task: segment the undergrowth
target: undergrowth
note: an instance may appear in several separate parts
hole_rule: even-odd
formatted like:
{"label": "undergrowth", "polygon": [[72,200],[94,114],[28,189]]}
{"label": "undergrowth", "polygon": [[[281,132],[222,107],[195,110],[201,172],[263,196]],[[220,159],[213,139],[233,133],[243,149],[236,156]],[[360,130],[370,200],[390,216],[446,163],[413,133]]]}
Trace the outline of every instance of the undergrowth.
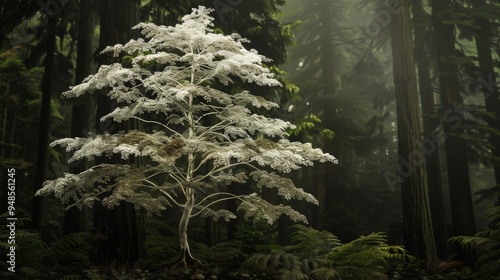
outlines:
{"label": "undergrowth", "polygon": [[450,239],[450,242],[458,244],[465,249],[473,252],[476,254],[477,258],[474,271],[474,276],[478,279],[485,279],[495,277],[500,280],[500,205],[489,209],[485,214],[493,221],[491,230],[479,232],[472,236],[457,236]]}
{"label": "undergrowth", "polygon": [[0,278],[5,279],[21,279],[25,280],[34,279],[52,279],[61,280],[82,279],[82,270],[90,266],[89,258],[90,248],[90,234],[84,233],[77,233],[64,236],[50,244],[45,243],[38,232],[25,228],[30,219],[20,218],[16,219],[15,244],[8,244],[9,230],[6,225],[7,219],[7,212],[0,216],[1,223],[0,234],[0,248],[4,256],[9,252],[11,246],[15,246],[15,274],[7,269],[11,265],[4,261],[0,265]]}
{"label": "undergrowth", "polygon": [[260,273],[271,275],[276,279],[291,280],[317,280],[340,279],[388,279],[387,274],[394,262],[414,261],[413,257],[406,252],[401,246],[391,246],[386,244],[386,236],[381,233],[372,233],[366,236],[362,236],[346,244],[342,244],[336,236],[326,231],[320,231],[300,225],[294,225],[296,230],[292,235],[292,245],[276,248],[266,252],[260,252],[248,258],[244,263],[244,267]]}

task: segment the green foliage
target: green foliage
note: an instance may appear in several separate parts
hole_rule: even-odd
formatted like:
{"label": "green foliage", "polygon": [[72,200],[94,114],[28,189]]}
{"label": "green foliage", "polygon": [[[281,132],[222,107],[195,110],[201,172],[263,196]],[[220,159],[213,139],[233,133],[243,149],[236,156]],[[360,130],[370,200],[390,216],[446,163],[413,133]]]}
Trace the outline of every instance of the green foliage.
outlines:
{"label": "green foliage", "polygon": [[238,223],[237,228],[235,235],[236,240],[238,240],[244,243],[245,251],[251,252],[255,250],[257,246],[267,244],[271,244],[275,242],[278,235],[277,231],[277,227],[275,224],[271,225],[265,221],[252,222],[247,220],[243,220]]}
{"label": "green foliage", "polygon": [[164,259],[166,260],[174,258],[178,256],[179,252],[178,246],[179,242],[178,236],[175,229],[160,221],[154,217],[146,217],[145,224],[144,224],[146,236],[145,238],[144,245],[148,257],[158,259]]}
{"label": "green foliage", "polygon": [[[144,244],[148,259],[159,260],[165,260],[167,263],[175,259],[179,256],[179,240],[178,235],[175,229],[156,217],[146,217],[145,221],[144,228],[146,234]],[[219,243],[217,245],[210,247],[202,243],[190,240],[191,248],[194,256],[207,262],[228,266],[235,265],[238,267],[242,260],[247,257],[246,248],[247,244],[254,241],[242,240],[238,240]],[[255,233],[248,233],[251,229],[245,229],[243,236],[251,236]],[[264,222],[262,224],[268,224]],[[264,228],[262,226],[258,228]]]}
{"label": "green foliage", "polygon": [[382,233],[372,233],[366,236],[362,236],[345,245],[337,247],[328,254],[328,258],[335,261],[338,266],[337,270],[343,279],[387,279],[387,272],[390,268],[389,260],[410,261],[414,260],[413,256],[408,255],[406,251],[400,246],[390,246],[386,244],[386,236]]}
{"label": "green foliage", "polygon": [[291,137],[297,137],[302,136],[308,141],[313,141],[313,136],[319,133],[324,138],[329,139],[333,139],[334,135],[335,135],[333,131],[329,129],[320,127],[317,125],[321,123],[321,119],[317,116],[311,113],[311,114],[305,116],[299,119],[294,122],[295,128],[287,130]]}
{"label": "green foliage", "polygon": [[239,267],[239,265],[248,255],[244,252],[245,243],[242,241],[229,241],[220,243],[219,243],[211,247],[201,243],[193,244],[193,254],[203,260],[207,262],[212,263],[218,266],[230,266]]}
{"label": "green foliage", "polygon": [[293,233],[291,240],[295,245],[305,256],[312,257],[327,255],[329,253],[335,248],[341,245],[340,240],[334,235],[326,231],[320,231],[300,225],[292,226],[298,230]]}
{"label": "green foliage", "polygon": [[36,139],[36,127],[38,124],[38,120],[30,116],[37,116],[41,96],[39,87],[42,73],[42,68],[27,68],[21,59],[17,49],[0,52],[0,124],[2,128],[0,131],[0,147],[4,151],[1,155],[0,165],[3,167],[14,167],[18,169],[26,169],[33,165],[35,158],[34,145],[26,139]]}
{"label": "green foliage", "polygon": [[[83,233],[79,233],[63,236],[51,244],[45,243],[41,238],[39,233],[31,230],[25,229],[25,226],[29,220],[24,218],[19,218],[16,222],[16,228],[15,243],[16,261],[15,274],[7,270],[8,264],[4,261],[0,266],[1,271],[0,278],[5,279],[16,279],[11,277],[19,277],[19,279],[58,279],[64,276],[68,279],[72,275],[77,276],[89,263],[89,234]],[[2,222],[0,232],[0,249],[4,255],[8,253],[12,245],[7,243],[9,234],[9,230],[3,222]],[[7,214],[5,213],[0,216],[2,221],[6,221]]]}
{"label": "green foliage", "polygon": [[491,220],[496,221],[492,229],[476,233],[474,236],[457,236],[450,239],[450,242],[458,244],[465,249],[470,250],[475,252],[477,256],[476,267],[476,276],[482,278],[498,275],[500,272],[500,221],[500,205],[489,209],[485,214],[492,219]]}
{"label": "green foliage", "polygon": [[373,233],[359,238],[347,244],[342,244],[337,237],[326,231],[320,231],[300,225],[294,225],[296,230],[292,235],[292,245],[273,250],[269,252],[256,254],[247,259],[244,264],[245,267],[272,275],[279,279],[299,280],[304,279],[322,280],[333,279],[387,279],[387,274],[391,265],[391,260],[408,261],[415,260],[401,246],[390,246],[386,244],[386,236],[381,233]]}

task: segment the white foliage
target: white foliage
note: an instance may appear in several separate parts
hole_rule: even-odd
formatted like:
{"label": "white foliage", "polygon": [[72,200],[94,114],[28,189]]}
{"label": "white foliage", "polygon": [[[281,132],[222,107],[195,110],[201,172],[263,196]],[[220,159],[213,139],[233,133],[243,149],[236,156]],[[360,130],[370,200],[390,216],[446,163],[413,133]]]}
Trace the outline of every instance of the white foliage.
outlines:
{"label": "white foliage", "polygon": [[[337,162],[334,157],[306,144],[287,140],[287,129],[295,127],[286,121],[257,114],[256,110],[270,110],[279,106],[247,91],[231,94],[216,89],[217,82],[227,85],[235,79],[264,86],[282,86],[264,64],[267,59],[254,50],[246,50],[242,44],[248,41],[237,34],[225,35],[213,33],[211,9],[200,7],[184,17],[182,23],[172,27],[160,26],[150,23],[141,23],[134,27],[141,30],[142,38],[106,48],[102,53],[111,53],[116,56],[127,54],[133,57],[128,67],[118,63],[101,66],[98,71],[63,94],[67,97],[78,97],[85,94],[106,94],[118,107],[102,118],[121,122],[134,119],[154,128],[147,131],[132,130],[110,134],[90,134],[85,138],[67,138],[54,141],[51,146],[59,145],[72,153],[69,162],[87,159],[91,162],[96,157],[118,155],[123,161],[133,156],[142,159],[146,166],[127,165],[125,161],[113,164],[99,164],[78,174],[67,174],[63,177],[46,182],[37,195],[53,194],[71,206],[91,206],[97,200],[109,207],[114,207],[122,201],[128,201],[150,212],[159,212],[173,205],[193,209],[190,217],[201,216],[228,220],[237,217],[225,209],[214,211],[210,207],[224,200],[235,199],[240,201],[239,209],[245,211],[247,218],[264,219],[271,223],[284,214],[296,221],[306,222],[306,217],[288,206],[271,204],[254,194],[238,196],[223,191],[228,185],[246,182],[251,177],[259,188],[265,187],[276,189],[278,194],[286,199],[296,199],[319,204],[312,195],[295,186],[291,180],[280,175],[320,161]],[[262,168],[274,169],[279,173],[267,172]]]}

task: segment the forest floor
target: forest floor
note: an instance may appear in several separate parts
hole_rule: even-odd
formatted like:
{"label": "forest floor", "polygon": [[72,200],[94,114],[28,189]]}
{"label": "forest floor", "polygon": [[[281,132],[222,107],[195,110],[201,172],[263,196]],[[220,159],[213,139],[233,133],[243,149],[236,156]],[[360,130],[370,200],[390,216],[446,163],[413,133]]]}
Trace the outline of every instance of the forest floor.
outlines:
{"label": "forest floor", "polygon": [[[90,279],[110,279],[123,280],[127,279],[136,280],[234,280],[268,280],[285,279],[289,280],[298,279],[316,279],[299,277],[300,273],[295,275],[291,273],[289,278],[278,277],[260,272],[245,271],[233,265],[229,266],[222,264],[200,265],[188,266],[182,269],[169,267],[157,262],[147,261],[140,261],[132,268],[125,267],[117,268],[104,267],[87,270],[87,273]],[[388,274],[387,278],[383,277],[377,279],[396,279],[435,280],[439,279],[474,280],[479,278],[473,276],[471,268],[466,267],[450,269],[436,274],[430,274],[421,269],[417,266],[410,266],[391,270]],[[500,280],[500,275],[481,278],[482,279],[493,279]],[[341,277],[340,279],[357,279]]]}

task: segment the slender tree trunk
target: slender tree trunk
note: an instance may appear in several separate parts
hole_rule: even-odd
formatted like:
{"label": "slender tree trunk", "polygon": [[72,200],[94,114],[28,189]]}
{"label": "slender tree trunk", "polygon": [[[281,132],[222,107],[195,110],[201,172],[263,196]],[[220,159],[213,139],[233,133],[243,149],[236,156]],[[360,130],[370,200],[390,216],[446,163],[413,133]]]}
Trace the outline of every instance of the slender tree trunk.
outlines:
{"label": "slender tree trunk", "polygon": [[444,15],[450,12],[451,0],[431,0],[432,6],[437,54],[441,101],[443,112],[443,126],[446,134],[445,147],[452,216],[453,230],[453,235],[472,235],[475,231],[475,223],[471,192],[469,173],[467,158],[467,147],[466,142],[462,137],[455,135],[463,132],[461,126],[463,119],[460,114],[462,101],[459,88],[460,84],[457,65],[452,59],[455,55],[455,45],[454,24],[443,24]]}
{"label": "slender tree trunk", "polygon": [[[47,155],[47,151],[49,143],[49,136],[51,109],[51,100],[53,92],[54,54],[56,50],[55,37],[56,39],[56,25],[58,20],[58,16],[50,16],[48,20],[47,31],[47,38],[46,53],[44,65],[44,71],[42,85],[42,95],[38,145],[38,151],[36,165],[36,171],[34,185],[34,193],[41,188],[45,179]],[[32,229],[40,231],[42,215],[42,198],[39,196],[34,196],[32,212]]]}
{"label": "slender tree trunk", "polygon": [[[476,17],[476,23],[480,26],[480,30],[476,34],[476,44],[478,55],[480,76],[477,82],[481,83],[481,86],[484,94],[486,110],[490,115],[487,119],[489,126],[497,131],[500,131],[500,98],[491,50],[493,37],[492,24],[486,17]],[[492,154],[496,159],[491,161],[493,166],[496,184],[500,186],[500,136],[492,132],[489,137],[489,142],[493,147]],[[487,9],[487,5],[485,0],[476,0],[473,4],[473,8]]]}
{"label": "slender tree trunk", "polygon": [[435,136],[440,128],[440,120],[436,120],[433,116],[435,112],[436,105],[435,98],[431,76],[431,67],[429,51],[427,42],[431,37],[432,34],[427,23],[431,18],[424,10],[422,0],[413,0],[412,7],[414,18],[416,23],[414,28],[415,34],[415,54],[418,72],[418,83],[423,115],[424,139],[424,152],[426,156],[427,176],[427,180],[432,219],[436,247],[438,256],[443,260],[447,259],[448,253],[445,210],[443,202],[443,193],[441,173],[441,159],[439,147],[439,143],[435,140]]}
{"label": "slender tree trunk", "polygon": [[183,207],[182,215],[179,223],[179,227],[178,231],[179,235],[180,249],[181,254],[179,258],[176,262],[183,263],[184,265],[193,263],[196,260],[191,255],[187,232],[191,213],[193,209],[194,203],[194,196],[186,201]]}
{"label": "slender tree trunk", "polygon": [[[94,36],[96,8],[96,4],[95,0],[80,0],[77,45],[77,57],[75,79],[76,83],[80,83],[85,78],[93,72],[92,67],[94,48],[93,42]],[[84,132],[88,130],[89,114],[87,104],[74,104],[72,112],[71,137],[85,137]],[[84,217],[82,211],[74,207],[65,212],[64,225],[64,232],[67,234],[82,231],[84,228]],[[72,166],[72,173],[76,174],[82,172],[85,168],[85,163],[83,160]]]}
{"label": "slender tree trunk", "polygon": [[399,171],[401,177],[405,243],[410,252],[419,259],[427,261],[428,269],[432,267],[437,259],[430,210],[426,177],[427,177],[423,151],[420,147],[422,136],[420,123],[421,119],[418,96],[416,74],[414,64],[413,51],[408,4],[407,0],[401,0],[401,11],[393,15],[391,24],[394,79],[396,94],[398,126],[398,151],[400,163]]}

